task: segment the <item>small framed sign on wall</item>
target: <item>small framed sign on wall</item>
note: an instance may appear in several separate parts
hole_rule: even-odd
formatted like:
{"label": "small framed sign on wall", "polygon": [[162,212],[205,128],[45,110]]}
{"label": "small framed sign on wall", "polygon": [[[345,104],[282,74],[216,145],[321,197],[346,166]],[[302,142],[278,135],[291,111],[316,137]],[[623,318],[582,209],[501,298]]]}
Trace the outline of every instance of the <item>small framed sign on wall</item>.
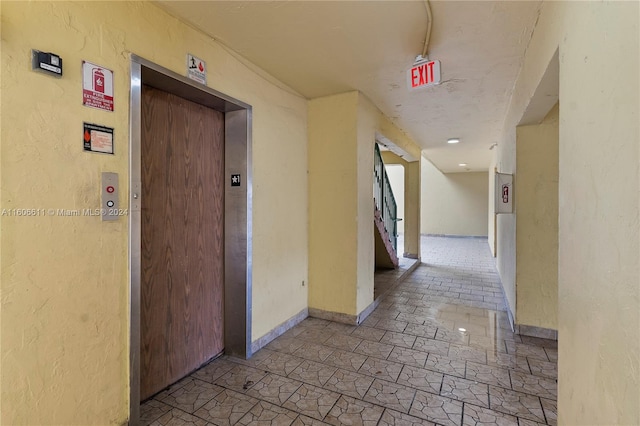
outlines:
{"label": "small framed sign on wall", "polygon": [[512,174],[495,173],[495,214],[513,213],[513,199],[514,195],[513,178]]}

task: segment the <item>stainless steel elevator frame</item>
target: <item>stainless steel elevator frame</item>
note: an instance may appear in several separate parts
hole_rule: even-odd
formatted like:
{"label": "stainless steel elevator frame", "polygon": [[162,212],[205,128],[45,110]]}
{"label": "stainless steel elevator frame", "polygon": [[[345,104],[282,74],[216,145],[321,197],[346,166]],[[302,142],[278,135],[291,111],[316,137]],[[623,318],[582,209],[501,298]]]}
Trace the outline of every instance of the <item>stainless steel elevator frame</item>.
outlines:
{"label": "stainless steel elevator frame", "polygon": [[[131,58],[130,115],[130,171],[129,204],[130,208],[129,223],[130,335],[130,408],[129,425],[137,425],[139,421],[140,395],[140,328],[141,192],[141,118],[142,106],[141,91],[143,83],[221,112],[225,115],[225,145],[224,257],[224,335],[225,353],[246,358],[251,356],[252,216],[252,107],[158,65],[132,54]],[[240,174],[242,178],[241,186],[231,187],[231,174]]]}

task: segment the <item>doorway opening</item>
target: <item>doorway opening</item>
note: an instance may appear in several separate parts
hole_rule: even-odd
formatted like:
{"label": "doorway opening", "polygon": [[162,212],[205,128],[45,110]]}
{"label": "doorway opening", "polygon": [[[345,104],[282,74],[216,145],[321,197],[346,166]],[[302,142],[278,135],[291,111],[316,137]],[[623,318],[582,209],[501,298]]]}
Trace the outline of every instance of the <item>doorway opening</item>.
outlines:
{"label": "doorway opening", "polygon": [[517,332],[522,335],[558,340],[558,284],[559,210],[560,206],[559,193],[560,174],[559,169],[560,126],[559,79],[560,72],[559,51],[556,49],[516,129],[515,158],[517,177],[514,181],[515,242],[514,299],[511,303],[511,319]]}
{"label": "doorway opening", "polygon": [[[141,389],[142,373],[154,351],[143,359],[143,351],[150,349],[141,344],[144,335],[163,339],[153,347],[162,349],[166,362],[164,380],[175,381],[222,352],[245,358],[251,357],[251,222],[252,200],[251,151],[251,106],[195,82],[137,56],[131,55],[129,228],[130,292],[130,424],[138,424],[141,393],[155,392],[155,387],[173,384],[160,382]],[[171,349],[172,338],[184,339],[185,333],[191,339],[190,348],[178,347]],[[163,322],[162,329],[149,332],[148,318]],[[161,316],[149,316],[150,304],[160,303]],[[144,288],[155,279],[156,288]]]}
{"label": "doorway opening", "polygon": [[405,210],[405,173],[404,166],[400,164],[385,164],[385,167],[393,193],[395,197],[397,206],[396,220],[397,242],[396,252],[398,253],[398,257],[405,253],[404,246],[404,223],[403,219],[405,215],[404,208]]}

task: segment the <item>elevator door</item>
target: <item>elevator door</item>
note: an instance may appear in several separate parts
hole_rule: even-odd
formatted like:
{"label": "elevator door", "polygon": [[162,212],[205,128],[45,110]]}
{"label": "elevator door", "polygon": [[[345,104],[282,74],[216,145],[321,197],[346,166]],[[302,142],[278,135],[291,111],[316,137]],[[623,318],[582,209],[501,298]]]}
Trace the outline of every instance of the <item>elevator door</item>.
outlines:
{"label": "elevator door", "polygon": [[142,176],[141,255],[141,345],[140,398],[144,400],[180,379],[210,359],[223,351],[224,199],[223,175],[224,171],[224,117],[222,113],[149,86],[142,86]]}

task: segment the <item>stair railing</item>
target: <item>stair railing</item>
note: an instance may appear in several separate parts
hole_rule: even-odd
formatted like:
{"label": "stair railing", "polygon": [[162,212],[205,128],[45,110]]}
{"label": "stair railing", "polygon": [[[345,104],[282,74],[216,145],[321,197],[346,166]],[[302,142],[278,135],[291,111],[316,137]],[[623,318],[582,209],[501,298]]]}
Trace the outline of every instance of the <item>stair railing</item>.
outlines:
{"label": "stair railing", "polygon": [[397,254],[397,206],[388,176],[386,172],[378,144],[375,144],[374,167],[374,195],[375,207],[380,212],[384,228],[394,249]]}

